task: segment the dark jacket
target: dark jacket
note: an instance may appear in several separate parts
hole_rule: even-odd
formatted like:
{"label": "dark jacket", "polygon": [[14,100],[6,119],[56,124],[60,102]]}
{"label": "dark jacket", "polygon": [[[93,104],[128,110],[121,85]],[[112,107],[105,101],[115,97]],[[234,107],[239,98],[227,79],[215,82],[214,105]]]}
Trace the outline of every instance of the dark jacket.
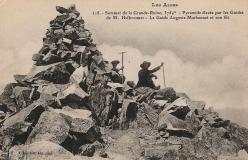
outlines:
{"label": "dark jacket", "polygon": [[156,77],[153,73],[159,70],[160,68],[160,66],[157,67],[151,70],[143,69],[140,70],[138,74],[138,77],[139,79],[136,87],[149,87],[155,89],[156,86],[155,85],[152,79],[152,77]]}

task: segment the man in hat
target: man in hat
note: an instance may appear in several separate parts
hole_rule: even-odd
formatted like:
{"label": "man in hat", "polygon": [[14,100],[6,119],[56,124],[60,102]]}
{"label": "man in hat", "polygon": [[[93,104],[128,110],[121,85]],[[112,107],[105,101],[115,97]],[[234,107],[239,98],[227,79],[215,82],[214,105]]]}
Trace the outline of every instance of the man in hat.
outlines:
{"label": "man in hat", "polygon": [[157,76],[153,74],[155,72],[159,70],[163,65],[163,63],[157,67],[155,67],[155,68],[151,70],[147,69],[150,67],[151,63],[146,61],[144,61],[140,66],[142,69],[139,71],[138,76],[139,80],[136,87],[149,87],[153,89],[159,89],[159,87],[160,86],[156,87],[152,79],[154,77],[156,80],[157,78]]}
{"label": "man in hat", "polygon": [[123,67],[119,68],[117,68],[117,67],[120,62],[119,60],[114,60],[111,62],[112,66],[112,70],[118,73],[119,73],[120,70],[123,70]]}
{"label": "man in hat", "polygon": [[113,70],[111,78],[113,82],[118,83],[122,83],[123,80],[124,82],[124,76],[119,73],[120,70],[123,70],[123,67],[119,68],[117,68],[117,67],[120,62],[119,60],[114,60],[111,62],[112,66],[112,70],[111,68],[112,72]]}

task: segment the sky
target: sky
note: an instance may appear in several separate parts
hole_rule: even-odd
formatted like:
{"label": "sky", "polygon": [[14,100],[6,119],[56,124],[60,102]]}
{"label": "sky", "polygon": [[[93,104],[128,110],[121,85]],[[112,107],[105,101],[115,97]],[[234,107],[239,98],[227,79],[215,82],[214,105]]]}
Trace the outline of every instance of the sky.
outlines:
{"label": "sky", "polygon": [[[86,27],[91,31],[94,41],[107,60],[121,59],[119,52],[126,51],[124,62],[125,67],[124,74],[130,80],[137,82],[137,73],[139,69],[139,64],[145,60],[153,62],[151,67],[157,66],[162,62],[166,63],[164,64],[166,86],[173,87],[176,91],[187,93],[192,99],[205,101],[209,106],[213,106],[224,117],[232,120],[244,126],[248,126],[247,122],[248,102],[246,95],[248,95],[248,55],[247,51],[248,47],[248,7],[248,0],[220,0],[216,2],[215,0],[189,0],[185,1],[177,0],[168,0],[167,2],[179,3],[178,10],[185,10],[189,11],[202,10],[231,10],[236,11],[241,10],[246,12],[243,16],[232,15],[231,20],[221,21],[150,21],[146,20],[140,21],[131,20],[125,21],[110,21],[101,16],[92,15],[92,11],[114,11],[135,10],[139,11],[152,10],[158,10],[150,7],[152,2],[166,2],[164,1],[138,0],[134,2],[130,0],[109,0],[105,1],[95,0],[76,0],[78,1],[67,0],[0,0],[0,53],[1,57],[0,62],[0,69],[1,75],[0,84],[0,88],[3,88],[5,84],[13,81],[13,74],[26,74],[30,69],[33,63],[31,59],[32,55],[38,52],[42,45],[42,40],[51,20],[57,15],[55,8],[56,4],[67,7],[71,4],[75,4],[86,23]],[[157,72],[158,80],[156,80],[156,84],[163,86],[163,81],[162,70]]]}

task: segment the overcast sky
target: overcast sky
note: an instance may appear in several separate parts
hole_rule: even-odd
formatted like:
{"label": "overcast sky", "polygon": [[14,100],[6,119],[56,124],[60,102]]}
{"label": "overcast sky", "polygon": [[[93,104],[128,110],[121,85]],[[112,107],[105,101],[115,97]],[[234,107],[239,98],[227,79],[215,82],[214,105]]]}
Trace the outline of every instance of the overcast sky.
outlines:
{"label": "overcast sky", "polygon": [[[0,86],[3,87],[6,83],[13,81],[12,74],[23,74],[27,73],[32,65],[31,56],[40,49],[42,43],[42,39],[50,21],[57,15],[55,8],[56,5],[68,6],[74,3],[86,22],[86,27],[92,32],[94,40],[97,44],[104,55],[108,59],[120,59],[118,52],[127,51],[125,59],[125,74],[129,80],[137,81],[137,73],[139,69],[139,65],[144,59],[153,62],[153,66],[165,61],[166,85],[173,87],[178,91],[185,92],[193,99],[206,101],[209,106],[213,106],[218,110],[223,110],[222,114],[226,117],[245,125],[248,120],[245,118],[248,112],[248,99],[247,101],[248,87],[247,77],[248,73],[248,55],[247,51],[248,47],[248,0],[220,0],[217,2],[214,0],[189,0],[186,2],[169,0],[166,2],[175,2],[179,4],[178,10],[210,10],[207,8],[212,8],[212,10],[241,10],[245,11],[245,15],[241,16],[232,16],[231,20],[221,21],[150,21],[146,20],[142,21],[108,21],[100,16],[93,16],[92,12],[97,10],[110,11],[139,10],[137,11],[156,10],[151,8],[151,0],[138,0],[134,2],[130,0],[109,0],[105,1],[95,0],[80,0],[76,1],[60,0],[0,0],[0,71],[2,74],[0,81]],[[157,74],[159,78],[155,83],[162,84],[162,73],[160,70]]]}

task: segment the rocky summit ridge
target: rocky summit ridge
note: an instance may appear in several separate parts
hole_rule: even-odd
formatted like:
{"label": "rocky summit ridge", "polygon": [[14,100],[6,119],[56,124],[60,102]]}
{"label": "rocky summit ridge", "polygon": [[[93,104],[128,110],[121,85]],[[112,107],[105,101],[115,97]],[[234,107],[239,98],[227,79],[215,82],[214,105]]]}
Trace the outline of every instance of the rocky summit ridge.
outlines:
{"label": "rocky summit ridge", "polygon": [[242,154],[246,156],[248,149],[248,130],[228,120],[223,120],[212,108],[206,108],[205,102],[192,100],[184,93],[178,93],[171,87],[155,90],[145,87],[136,87],[131,81],[127,81],[123,84],[123,77],[111,69],[111,64],[103,58],[103,54],[98,49],[91,36],[91,32],[85,28],[85,23],[74,5],[67,8],[57,6],[58,16],[52,20],[43,40],[43,45],[39,52],[34,54],[32,59],[35,63],[27,75],[14,75],[15,83],[8,84],[0,96],[0,138],[0,159],[19,160],[50,160],[59,159],[64,160],[101,159],[168,160],[220,160],[242,159]]}

